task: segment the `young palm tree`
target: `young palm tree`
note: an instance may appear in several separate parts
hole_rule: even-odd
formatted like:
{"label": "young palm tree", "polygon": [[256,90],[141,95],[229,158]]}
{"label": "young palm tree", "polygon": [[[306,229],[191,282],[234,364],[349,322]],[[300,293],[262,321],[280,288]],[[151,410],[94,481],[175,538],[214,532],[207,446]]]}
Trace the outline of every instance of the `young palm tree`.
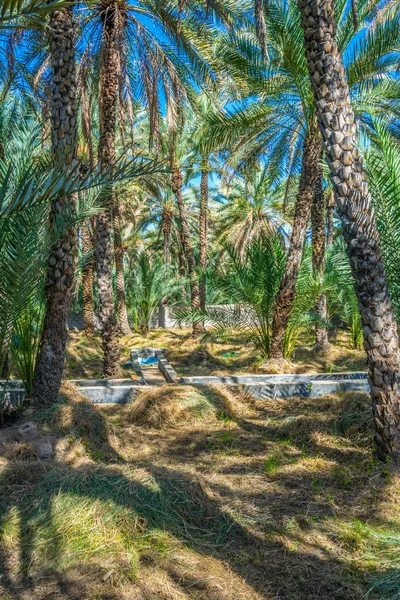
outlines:
{"label": "young palm tree", "polygon": [[349,88],[342,59],[335,36],[334,4],[332,0],[299,0],[307,62],[315,100],[319,125],[323,138],[340,217],[347,246],[361,315],[365,349],[367,353],[369,368],[369,378],[375,423],[375,445],[378,456],[383,459],[388,457],[400,467],[400,396],[399,387],[400,357],[397,327],[394,317],[367,180],[357,143],[355,120],[350,101]]}
{"label": "young palm tree", "polygon": [[[48,263],[46,287],[46,310],[40,350],[36,366],[33,398],[35,402],[47,404],[55,402],[60,388],[64,364],[67,334],[66,325],[71,298],[74,275],[74,264],[77,244],[75,228],[70,227],[54,245]],[[50,38],[51,68],[52,75],[51,108],[52,145],[55,162],[60,170],[68,172],[72,168],[76,156],[77,140],[75,43],[72,6],[51,13],[49,34]],[[55,229],[58,217],[75,212],[75,196],[59,197],[52,205],[51,227]]]}
{"label": "young palm tree", "polygon": [[231,243],[225,246],[227,260],[222,268],[210,276],[210,287],[218,290],[225,301],[225,305],[208,307],[204,313],[199,311],[197,315],[187,310],[176,311],[177,318],[185,323],[189,320],[198,320],[205,317],[211,326],[204,336],[204,340],[225,339],[234,332],[239,330],[249,341],[253,343],[263,357],[267,357],[270,351],[272,319],[274,300],[284,268],[286,258],[286,254],[281,237],[265,232],[258,237],[250,240],[241,253]]}

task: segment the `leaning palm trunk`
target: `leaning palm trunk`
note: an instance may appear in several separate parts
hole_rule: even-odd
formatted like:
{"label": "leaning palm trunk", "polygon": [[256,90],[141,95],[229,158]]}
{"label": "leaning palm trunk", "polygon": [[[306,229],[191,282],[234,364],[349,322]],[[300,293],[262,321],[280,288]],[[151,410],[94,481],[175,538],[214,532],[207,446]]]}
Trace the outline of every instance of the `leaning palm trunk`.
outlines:
{"label": "leaning palm trunk", "polygon": [[[199,287],[196,272],[196,265],[194,252],[191,240],[189,225],[187,219],[185,205],[182,196],[182,174],[179,166],[174,166],[172,170],[171,179],[171,187],[177,201],[181,230],[181,242],[186,261],[188,278],[189,278],[191,301],[191,307],[194,311],[198,311],[200,307],[200,302]],[[193,322],[193,333],[197,334],[205,330],[201,322]]]}
{"label": "leaning palm trunk", "polygon": [[119,208],[119,201],[116,194],[114,197],[113,217],[114,239],[114,251],[116,275],[117,307],[117,317],[120,328],[123,335],[131,335],[132,333],[129,323],[127,313],[123,261],[123,251],[121,231],[121,220]]}
{"label": "leaning palm trunk", "polygon": [[[39,355],[36,363],[33,397],[34,402],[48,404],[56,401],[61,383],[65,357],[65,348],[67,337],[66,323],[71,300],[74,277],[74,266],[77,244],[76,230],[72,227],[63,233],[51,251],[47,269],[46,292],[46,311]],[[50,45],[52,80],[51,105],[52,146],[55,162],[59,164],[59,168],[68,171],[76,158],[76,76],[73,15],[71,6],[51,13],[50,22]],[[55,226],[56,220],[75,211],[75,200],[73,196],[58,198],[51,206],[51,229]]]}
{"label": "leaning palm trunk", "polygon": [[82,283],[83,305],[83,318],[85,335],[89,338],[93,337],[94,333],[94,317],[93,294],[93,257],[89,255],[92,251],[92,236],[89,227],[87,223],[83,223],[80,228],[80,232],[82,248],[82,252],[84,256],[84,263],[82,271]]}
{"label": "leaning palm trunk", "polygon": [[199,286],[200,302],[200,306],[203,311],[206,307],[206,278],[205,273],[207,266],[207,242],[208,220],[208,161],[206,157],[202,162],[201,180],[200,187],[200,203],[199,226],[199,266],[201,270],[201,277]]}
{"label": "leaning palm trunk", "polygon": [[[323,280],[325,269],[325,202],[322,182],[323,178],[322,165],[320,164],[318,168],[318,175],[315,184],[314,196],[311,209],[312,243],[312,264],[314,277],[321,281]],[[316,338],[314,348],[317,351],[323,351],[329,348],[327,329],[322,323],[317,323],[315,330],[315,336]],[[315,311],[322,321],[326,320],[327,315],[326,296],[324,292],[322,292],[316,302]]]}
{"label": "leaning palm trunk", "polygon": [[299,0],[308,66],[316,104],[319,126],[322,133],[344,235],[347,245],[362,321],[364,344],[368,359],[370,384],[375,422],[375,445],[378,456],[383,459],[389,458],[400,467],[400,403],[399,384],[400,362],[398,334],[384,268],[369,190],[356,141],[356,130],[343,63],[334,35],[334,11],[333,0]]}
{"label": "leaning palm trunk", "polygon": [[294,218],[289,250],[285,270],[275,302],[273,320],[271,350],[271,358],[279,360],[283,358],[285,333],[296,293],[296,285],[300,266],[307,227],[314,191],[321,151],[321,140],[317,129],[312,125],[305,140],[303,153],[301,174],[298,194],[296,200]]}
{"label": "leaning palm trunk", "polygon": [[[113,263],[112,212],[114,201],[111,194],[106,200],[106,209],[97,217],[96,230],[96,265],[100,308],[99,313],[101,332],[103,356],[103,375],[111,376],[115,375],[119,367],[120,350],[118,342],[118,329],[114,306],[112,273]],[[116,4],[108,5],[104,12],[103,41],[103,51],[100,78],[99,101],[100,125],[100,133],[98,155],[101,168],[112,168],[115,157],[116,120],[117,100],[118,55],[116,40],[118,9]]]}

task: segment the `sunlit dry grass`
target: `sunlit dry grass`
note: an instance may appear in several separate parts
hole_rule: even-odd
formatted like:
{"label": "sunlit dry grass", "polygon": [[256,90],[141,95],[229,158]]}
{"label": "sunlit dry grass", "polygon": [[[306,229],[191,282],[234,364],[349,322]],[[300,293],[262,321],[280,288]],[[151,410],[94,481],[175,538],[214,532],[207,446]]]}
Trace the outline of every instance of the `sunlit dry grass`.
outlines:
{"label": "sunlit dry grass", "polygon": [[[369,597],[384,600],[395,596],[400,548],[400,503],[399,480],[388,465],[375,462],[371,451],[372,422],[368,395],[354,392],[322,398],[255,401],[251,404],[222,388],[200,389],[196,400],[185,403],[185,395],[194,394],[193,388],[169,386],[143,393],[139,420],[132,416],[132,406],[95,407],[79,395],[70,384],[65,384],[59,405],[34,416],[42,431],[53,440],[57,451],[54,461],[38,461],[25,452],[0,458],[1,560],[0,598],[40,600],[45,598],[103,600],[147,599],[254,600],[281,598],[359,600],[373,587]],[[174,402],[186,405],[183,416],[178,409],[167,418]],[[203,402],[203,421],[196,404]],[[383,583],[376,583],[390,573]]]}
{"label": "sunlit dry grass", "polygon": [[[258,352],[253,346],[246,343],[246,339],[240,334],[234,335],[226,342],[208,344],[206,348],[211,358],[205,360],[198,360],[195,351],[200,348],[204,348],[199,339],[193,337],[190,329],[177,329],[171,330],[157,329],[149,332],[147,336],[134,335],[121,338],[121,362],[129,360],[131,348],[154,347],[165,348],[169,360],[180,375],[209,375],[215,373],[264,373],[263,361]],[[335,341],[335,345],[326,353],[314,353],[312,346],[313,341],[311,336],[301,340],[301,346],[296,352],[287,370],[294,373],[331,372],[366,370],[365,354],[362,350],[350,349],[348,334],[342,331]],[[71,379],[80,378],[96,378],[101,376],[102,369],[100,339],[87,340],[83,332],[77,333],[70,332],[67,346],[66,377]],[[118,377],[136,378],[133,372],[121,368]]]}

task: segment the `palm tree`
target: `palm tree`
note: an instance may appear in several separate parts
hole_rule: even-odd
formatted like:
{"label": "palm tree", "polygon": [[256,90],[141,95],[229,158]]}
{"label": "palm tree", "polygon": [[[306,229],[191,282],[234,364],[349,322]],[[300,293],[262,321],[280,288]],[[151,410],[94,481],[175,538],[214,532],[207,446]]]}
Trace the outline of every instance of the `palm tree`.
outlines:
{"label": "palm tree", "polygon": [[47,14],[52,11],[62,7],[65,3],[64,0],[53,0],[49,2],[46,0],[29,0],[25,2],[16,3],[12,0],[3,0],[0,10],[0,28],[9,29],[17,29],[21,28],[21,19],[28,19],[30,23],[34,23],[37,25],[43,25],[43,20]]}
{"label": "palm tree", "polygon": [[[265,15],[269,60],[267,68],[261,58],[256,33],[251,38],[248,28],[222,40],[218,47],[218,57],[226,74],[231,77],[235,104],[222,112],[210,114],[209,129],[210,144],[229,148],[231,156],[239,164],[261,155],[269,164],[272,176],[281,179],[284,173],[290,181],[306,162],[303,158],[304,152],[315,131],[315,112],[306,61],[302,49],[303,40],[298,9],[293,1],[285,2],[270,0]],[[398,106],[399,82],[389,73],[396,70],[396,51],[398,40],[396,25],[388,21],[380,31],[370,25],[377,3],[358,2],[358,26],[367,28],[368,34],[364,35],[362,45],[358,40],[353,28],[352,15],[340,4],[340,25],[338,29],[339,45],[346,54],[351,91],[355,99],[354,106],[358,120],[367,136],[370,132],[370,116],[379,112],[387,118],[398,116]],[[295,296],[294,292],[301,254],[296,244],[303,246],[310,206],[307,211],[299,210],[296,218],[301,217],[303,222],[299,224],[300,236],[293,230],[293,260],[289,259],[277,302],[275,321],[276,340],[273,344],[272,354],[277,358],[282,357],[285,325]],[[315,152],[312,172],[317,172],[319,161]],[[384,57],[385,77],[380,77],[382,66],[381,57]],[[314,194],[310,188],[307,195],[310,205]],[[299,192],[299,203],[303,193]],[[285,291],[286,284],[290,287]]]}
{"label": "palm tree", "polygon": [[[380,248],[380,242],[366,176],[357,142],[355,120],[350,101],[349,90],[342,58],[335,36],[334,6],[332,0],[299,0],[307,63],[314,96],[320,130],[322,134],[344,236],[346,241],[361,315],[365,349],[367,354],[369,369],[369,378],[375,423],[375,446],[378,456],[382,459],[389,458],[400,467],[400,403],[399,384],[400,358],[398,334]],[[396,25],[398,31],[398,17]]]}
{"label": "palm tree", "polygon": [[205,310],[206,306],[206,300],[207,294],[205,273],[207,268],[208,256],[208,246],[207,239],[208,235],[209,191],[209,172],[208,174],[209,164],[208,158],[206,155],[201,162],[200,204],[199,219],[199,267],[201,271],[199,286],[200,304],[200,309]]}
{"label": "palm tree", "polygon": [[[46,310],[41,342],[41,347],[36,366],[33,400],[39,403],[49,404],[56,401],[61,383],[64,363],[67,334],[66,325],[74,278],[74,266],[77,244],[75,228],[71,227],[55,244],[49,257],[46,286]],[[60,170],[67,172],[72,169],[76,157],[77,141],[76,88],[75,42],[72,7],[67,7],[50,13],[50,45],[52,78],[51,107],[52,147],[55,162]],[[56,228],[57,219],[75,211],[75,199],[72,195],[56,198],[52,205],[51,228]]]}
{"label": "palm tree", "polygon": [[171,263],[171,243],[179,238],[179,231],[178,216],[172,192],[167,183],[164,185],[158,186],[149,194],[139,194],[137,199],[140,204],[141,212],[137,226],[141,231],[146,232],[150,226],[155,229],[156,235],[156,245],[158,246],[161,237],[162,239],[162,246],[163,260],[166,267]]}
{"label": "palm tree", "polygon": [[94,281],[93,266],[93,258],[91,255],[93,247],[92,235],[88,223],[83,223],[80,228],[80,235],[83,258],[82,277],[83,312],[84,328],[86,336],[90,338],[94,336],[94,317],[93,294],[93,285]]}
{"label": "palm tree", "polygon": [[[99,162],[102,168],[112,168],[116,157],[116,130],[119,56],[117,47],[118,41],[118,33],[124,18],[119,3],[112,1],[100,3],[98,7],[100,20],[102,24],[102,45],[99,90],[99,114],[100,128],[98,152]],[[112,219],[115,200],[113,195],[109,195],[105,201],[106,209],[97,217],[96,226],[96,266],[99,300],[99,314],[101,330],[103,357],[103,373],[107,376],[114,376],[119,367],[120,350],[118,342],[118,332],[114,306],[112,276],[113,254],[112,231]]]}
{"label": "palm tree", "polygon": [[[82,277],[83,317],[85,334],[88,338],[92,338],[94,334],[94,297],[93,293],[94,277],[94,258],[93,254],[95,234],[95,221],[93,218],[90,223],[83,223],[80,228],[81,251],[83,256]],[[81,81],[81,101],[80,120],[83,144],[78,150],[79,155],[82,151],[88,170],[93,170],[95,165],[92,130],[93,126],[92,113],[92,109],[93,93],[87,94],[88,74],[81,64],[83,72],[80,77]],[[82,164],[81,171],[85,170]]]}
{"label": "palm tree", "polygon": [[319,134],[313,123],[305,138],[303,153],[299,188],[296,200],[293,224],[288,255],[283,276],[279,288],[275,301],[272,338],[270,355],[273,360],[283,360],[284,348],[284,341],[286,330],[296,293],[296,287],[310,211],[318,176],[319,168],[318,164],[320,159],[322,147]]}
{"label": "palm tree", "polygon": [[[130,4],[125,0],[100,0],[88,4],[89,13],[82,15],[83,28],[82,37],[86,49],[92,47],[100,54],[100,89],[99,94],[100,116],[99,162],[109,167],[115,159],[115,149],[117,125],[116,114],[119,108],[119,120],[123,123],[126,114],[131,132],[134,126],[132,104],[134,94],[132,90],[140,89],[149,114],[150,140],[158,148],[159,144],[160,90],[168,99],[179,88],[180,94],[196,80],[204,79],[211,68],[203,41],[212,37],[211,22],[216,18],[227,24],[236,19],[239,11],[223,1],[211,0],[206,10],[201,0],[177,7],[167,0],[157,1],[151,0]],[[96,230],[97,271],[101,310],[100,317],[103,333],[103,351],[110,356],[104,358],[104,372],[111,374],[118,357],[112,298],[112,219],[114,227],[114,243],[116,264],[118,319],[124,332],[130,332],[126,313],[118,198],[109,198],[109,207],[98,220]],[[93,26],[93,16],[101,27],[101,45],[97,44],[98,28]],[[187,234],[182,234],[185,239],[185,249],[188,242]],[[137,85],[138,73],[141,85]],[[188,69],[187,58],[192,68]]]}
{"label": "palm tree", "polygon": [[287,224],[280,215],[285,186],[279,185],[275,187],[269,175],[268,165],[262,167],[258,164],[253,168],[246,169],[243,174],[237,173],[232,176],[225,176],[221,183],[218,199],[222,205],[218,211],[218,218],[216,232],[217,237],[222,244],[227,242],[235,247],[241,255],[244,251],[247,245],[252,239],[256,239],[267,233],[276,232],[278,228],[282,229]]}
{"label": "palm tree", "polygon": [[270,351],[272,318],[273,312],[274,300],[284,268],[286,257],[285,249],[280,236],[275,236],[267,232],[251,239],[240,253],[232,244],[226,243],[225,248],[227,259],[224,266],[210,276],[210,289],[217,289],[225,301],[225,305],[207,307],[206,311],[191,312],[187,310],[177,310],[176,315],[179,321],[186,322],[190,320],[194,321],[206,318],[211,326],[204,335],[203,340],[216,340],[225,339],[234,332],[240,331],[248,341],[253,343],[263,357],[267,357]]}
{"label": "palm tree", "polygon": [[373,144],[368,147],[366,154],[366,162],[369,186],[372,193],[372,199],[376,214],[378,228],[380,235],[383,256],[388,278],[392,301],[394,306],[396,321],[399,322],[400,314],[400,241],[399,235],[400,229],[400,145],[399,141],[380,120],[374,120],[374,126],[376,133]]}
{"label": "palm tree", "polygon": [[[314,191],[314,195],[311,208],[312,249],[312,257],[313,273],[315,278],[322,280],[325,272],[325,250],[326,246],[325,231],[325,200],[323,186],[323,172],[322,165],[319,165]],[[329,347],[327,329],[322,322],[326,320],[327,316],[326,297],[323,291],[317,301],[315,308],[316,313],[322,321],[316,325],[315,333],[316,339],[314,347],[316,351],[326,351]]]}
{"label": "palm tree", "polygon": [[326,196],[326,244],[328,248],[333,245],[334,221],[334,215],[335,201],[334,194],[332,188],[328,188]]}
{"label": "palm tree", "polygon": [[[181,168],[174,157],[171,162],[171,187],[176,199],[180,223],[180,239],[186,261],[187,272],[189,280],[190,292],[191,308],[195,311],[200,308],[200,295],[198,279],[196,271],[196,262],[187,215],[186,208],[182,193],[183,181]],[[193,334],[196,335],[205,329],[201,322],[195,321],[193,324]]]}
{"label": "palm tree", "polygon": [[[174,95],[169,96],[167,107],[167,151],[170,159],[171,179],[171,188],[176,200],[180,227],[180,240],[185,260],[186,270],[190,288],[190,300],[191,308],[194,313],[200,309],[200,288],[193,242],[189,224],[186,204],[183,195],[183,186],[184,182],[182,170],[186,160],[187,148],[191,133],[191,129],[185,116],[183,108],[180,104],[179,98],[183,92],[178,87]],[[193,336],[204,331],[204,325],[196,319],[193,323]]]}

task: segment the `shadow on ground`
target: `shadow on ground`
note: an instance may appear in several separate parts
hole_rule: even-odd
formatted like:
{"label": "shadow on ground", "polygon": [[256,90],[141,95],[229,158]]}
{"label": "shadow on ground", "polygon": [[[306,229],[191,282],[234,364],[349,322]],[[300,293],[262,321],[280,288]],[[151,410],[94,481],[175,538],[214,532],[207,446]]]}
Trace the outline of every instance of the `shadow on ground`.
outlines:
{"label": "shadow on ground", "polygon": [[[373,464],[366,444],[354,445],[342,439],[334,443],[332,410],[335,402],[327,400],[309,415],[309,401],[295,405],[291,413],[270,404],[249,417],[223,426],[161,432],[129,427],[122,429],[123,413],[101,411],[88,403],[82,425],[82,407],[72,406],[70,414],[57,416],[56,410],[46,418],[62,438],[79,439],[88,452],[87,460],[24,461],[5,461],[0,480],[0,529],[2,533],[0,589],[4,600],[69,599],[198,599],[202,600],[311,599],[350,600],[362,597],[368,588],[369,574],[346,556],[359,541],[344,537],[339,523],[374,517],[375,524],[387,525],[379,505],[386,500],[388,482],[382,469]],[[64,499],[74,525],[81,506],[100,506],[100,517],[107,508],[116,532],[126,538],[121,543],[126,550],[131,544],[135,563],[121,555],[122,572],[102,558],[104,549],[93,547],[87,555],[80,554],[85,541],[71,540],[68,524],[61,520]],[[66,539],[75,555],[66,556]],[[332,520],[339,522],[337,531],[327,526]],[[132,447],[129,453],[123,452],[128,440]],[[111,437],[110,423],[117,415]],[[152,450],[145,457],[143,447]]]}

